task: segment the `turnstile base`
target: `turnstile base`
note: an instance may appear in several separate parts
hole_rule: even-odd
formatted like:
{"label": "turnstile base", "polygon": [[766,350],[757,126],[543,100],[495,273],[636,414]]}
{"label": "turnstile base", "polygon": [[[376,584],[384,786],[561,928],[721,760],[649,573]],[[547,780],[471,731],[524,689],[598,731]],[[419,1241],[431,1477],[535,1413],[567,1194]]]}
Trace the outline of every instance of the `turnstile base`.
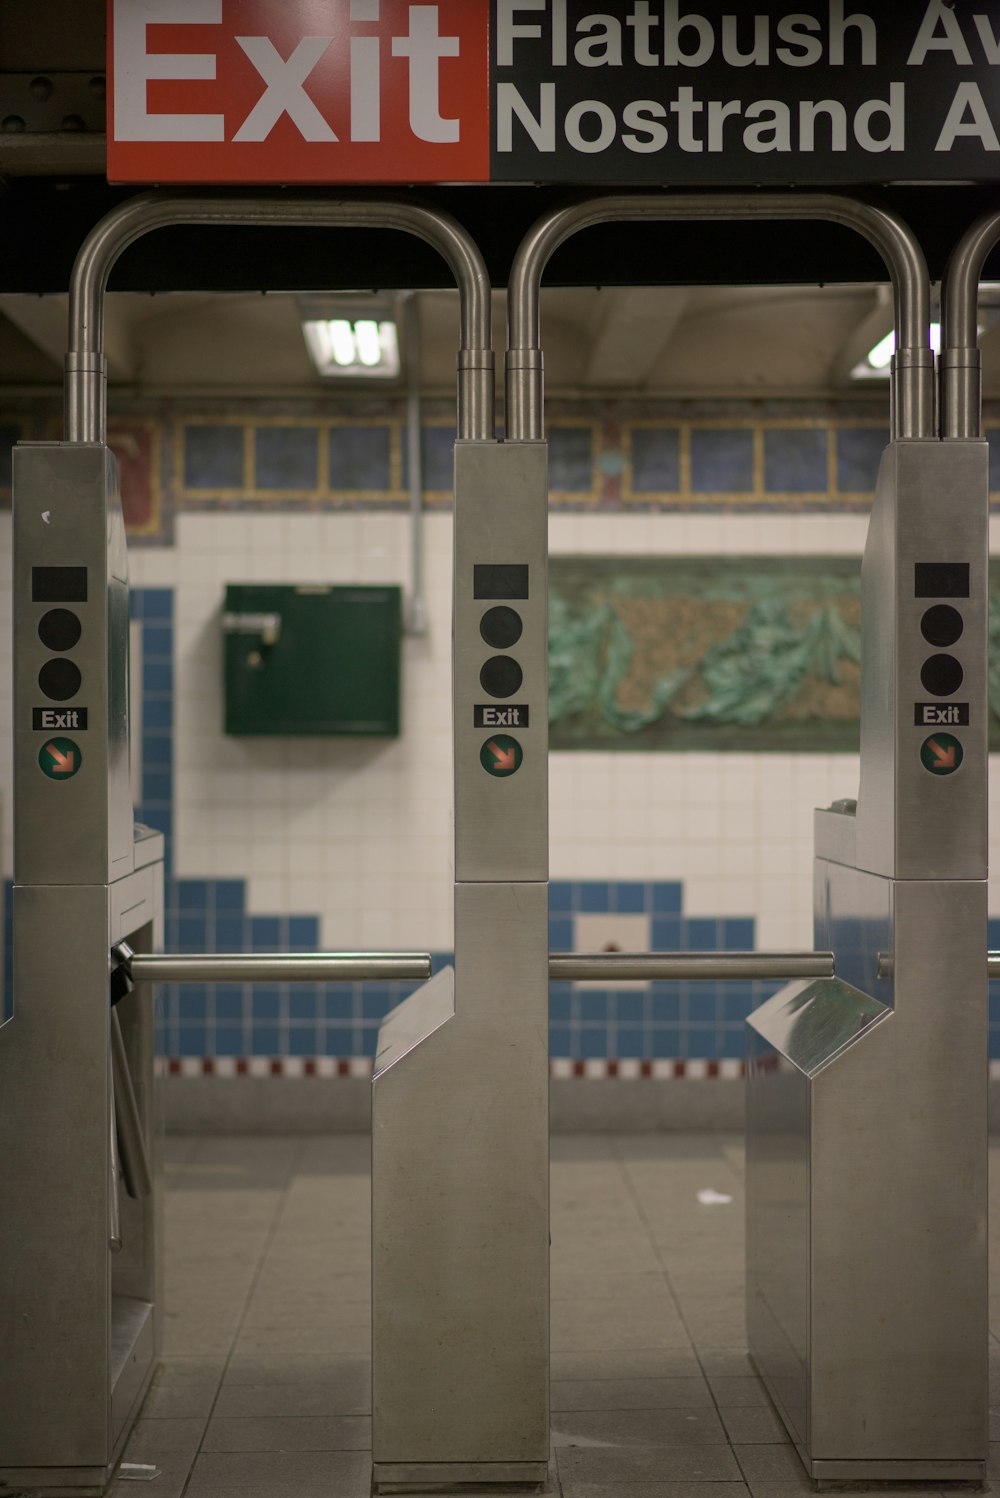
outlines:
{"label": "turnstile base", "polygon": [[546,1481],[548,1476],[548,1462],[453,1462],[449,1463],[404,1462],[400,1463],[375,1463],[373,1467],[373,1479],[375,1490],[381,1493],[417,1491],[423,1486],[494,1483],[512,1486],[536,1486]]}
{"label": "turnstile base", "polygon": [[23,1490],[29,1491],[33,1498],[81,1498],[100,1498],[105,1492],[113,1474],[113,1467],[108,1469],[87,1467],[58,1469],[46,1468],[0,1469],[0,1490],[18,1494]]}
{"label": "turnstile base", "polygon": [[987,1463],[980,1461],[877,1461],[873,1462],[826,1460],[811,1461],[804,1457],[807,1470],[821,1490],[826,1483],[840,1485],[846,1482],[874,1481],[917,1482],[921,1483],[952,1482],[981,1483],[986,1481]]}

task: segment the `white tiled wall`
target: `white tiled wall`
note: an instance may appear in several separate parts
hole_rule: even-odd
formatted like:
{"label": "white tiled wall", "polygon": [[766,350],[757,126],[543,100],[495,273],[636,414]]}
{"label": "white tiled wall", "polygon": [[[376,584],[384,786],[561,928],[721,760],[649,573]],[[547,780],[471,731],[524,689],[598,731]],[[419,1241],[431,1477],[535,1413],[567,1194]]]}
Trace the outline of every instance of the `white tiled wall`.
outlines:
{"label": "white tiled wall", "polygon": [[[247,877],[249,909],[261,913],[321,913],[321,940],[330,946],[451,947],[451,769],[450,710],[451,515],[429,514],[424,527],[428,633],[403,644],[403,735],[397,740],[227,738],[222,731],[220,608],[226,582],[253,581],[409,582],[409,521],[399,513],[346,512],[341,514],[181,514],[173,548],[132,548],[133,583],[175,588],[175,870],[181,877]],[[812,807],[857,791],[857,759],[850,755],[561,753],[551,755],[552,877],[683,879],[686,914],[756,916],[761,947],[807,946],[811,939]],[[573,514],[553,515],[550,532],[552,552],[591,554],[860,554],[866,529],[863,517],[835,515]],[[3,810],[4,873],[11,875],[10,760],[10,608],[0,607],[0,754],[7,793]],[[0,516],[0,560],[4,592],[9,591],[10,523]],[[990,907],[1000,912],[1000,888]]]}

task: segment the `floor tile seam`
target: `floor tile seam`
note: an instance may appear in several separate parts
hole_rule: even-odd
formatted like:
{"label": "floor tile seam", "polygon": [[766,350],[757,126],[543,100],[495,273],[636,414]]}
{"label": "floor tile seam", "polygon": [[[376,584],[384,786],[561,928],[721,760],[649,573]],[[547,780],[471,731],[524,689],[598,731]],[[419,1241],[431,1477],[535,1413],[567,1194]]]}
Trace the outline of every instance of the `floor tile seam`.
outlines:
{"label": "floor tile seam", "polygon": [[[688,1338],[702,1377],[708,1386],[713,1409],[724,1431],[725,1427],[717,1397],[709,1379],[699,1348],[692,1333],[660,1247],[655,1241],[642,1198],[639,1193],[621,1149],[621,1139],[625,1136],[610,1136],[610,1148],[613,1155],[618,1161],[624,1178],[631,1193],[648,1240],[663,1274],[664,1280],[675,1306],[681,1323]],[[744,1482],[747,1482],[746,1474],[734,1451],[734,1455]],[[727,1432],[726,1439],[729,1450],[734,1448]]]}
{"label": "floor tile seam", "polygon": [[262,1243],[255,1270],[249,1286],[241,1315],[223,1364],[223,1368],[209,1409],[201,1439],[181,1489],[181,1498],[186,1498],[197,1461],[202,1452],[202,1441],[210,1423],[214,1417],[220,1394],[242,1330],[248,1308],[270,1248],[276,1237],[282,1213],[282,1207],[287,1201],[291,1185],[308,1142],[302,1138],[293,1152],[283,1190],[277,1195],[269,1228]]}

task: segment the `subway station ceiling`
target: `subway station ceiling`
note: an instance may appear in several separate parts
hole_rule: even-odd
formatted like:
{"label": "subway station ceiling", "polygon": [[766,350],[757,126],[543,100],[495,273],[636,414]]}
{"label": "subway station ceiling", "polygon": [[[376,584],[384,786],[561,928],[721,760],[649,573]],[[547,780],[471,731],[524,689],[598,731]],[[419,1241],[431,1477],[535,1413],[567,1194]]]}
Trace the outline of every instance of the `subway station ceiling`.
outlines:
{"label": "subway station ceiling", "polygon": [[[852,382],[849,371],[891,325],[880,260],[862,239],[837,225],[769,223],[608,226],[589,230],[555,252],[541,301],[548,392],[567,395],[843,397],[886,398],[884,381]],[[342,230],[176,229],[151,234],[126,251],[112,275],[106,337],[112,386],[122,392],[336,393],[313,373],[301,333],[295,291],[417,290],[421,387],[429,395],[453,390],[458,303],[446,268],[431,249],[404,235]],[[68,281],[74,255],[92,224],[134,190],[109,186],[104,178],[102,81],[105,61],[104,0],[3,0],[0,4],[0,386],[7,390],[54,389],[61,381]],[[543,211],[590,194],[527,186],[423,188],[413,196],[458,216],[479,244],[495,287],[504,286],[519,239]],[[936,280],[958,235],[999,196],[983,186],[908,184],[867,191],[866,197],[899,212],[918,234]],[[987,318],[983,341],[986,394],[1000,397],[1000,339]],[[503,351],[503,295],[494,293],[495,347]],[[986,272],[1000,277],[1000,254]],[[31,90],[39,77],[52,87]]]}

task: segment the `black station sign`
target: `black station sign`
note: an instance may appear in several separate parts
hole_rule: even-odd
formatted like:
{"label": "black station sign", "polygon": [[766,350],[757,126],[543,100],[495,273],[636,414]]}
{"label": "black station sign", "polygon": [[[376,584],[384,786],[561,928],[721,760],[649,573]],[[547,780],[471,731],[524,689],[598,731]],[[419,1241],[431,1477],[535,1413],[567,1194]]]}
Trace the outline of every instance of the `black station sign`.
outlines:
{"label": "black station sign", "polygon": [[599,10],[583,0],[323,0],[109,0],[108,174],[112,181],[304,183],[486,181],[684,186],[817,185],[891,181],[995,180],[1000,168],[1000,7],[992,0],[798,0],[795,4],[726,0],[620,0]]}

